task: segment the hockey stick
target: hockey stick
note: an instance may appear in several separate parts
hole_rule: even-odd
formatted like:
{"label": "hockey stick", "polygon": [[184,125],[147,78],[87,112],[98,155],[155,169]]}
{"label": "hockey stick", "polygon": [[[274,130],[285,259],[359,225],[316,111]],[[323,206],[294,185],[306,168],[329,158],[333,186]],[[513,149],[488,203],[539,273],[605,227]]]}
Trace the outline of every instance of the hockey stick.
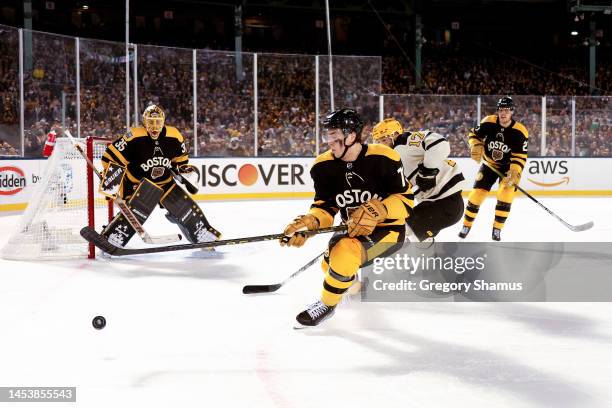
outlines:
{"label": "hockey stick", "polygon": [[[146,248],[125,248],[119,247],[111,243],[104,237],[88,226],[81,228],[80,234],[83,238],[92,243],[97,247],[110,255],[120,256],[170,252],[184,250],[207,248],[229,245],[235,245],[256,242],[282,239],[286,235],[282,234],[276,234],[248,237],[198,243],[181,244]],[[341,232],[346,230],[346,224],[333,227],[304,232],[309,236],[325,233],[336,232]]]}
{"label": "hockey stick", "polygon": [[[180,241],[182,237],[180,234],[174,234],[159,236],[152,236],[148,234],[142,225],[130,209],[125,201],[121,198],[117,196],[113,200],[117,205],[122,213],[130,224],[136,231],[143,241],[148,244],[165,244]],[[75,138],[71,134],[69,130],[65,130],[64,133],[70,140],[76,149],[83,157],[86,160],[87,164],[97,176],[102,181],[102,175],[80,146],[76,142]]]}
{"label": "hockey stick", "polygon": [[[574,232],[579,232],[587,230],[593,227],[594,223],[590,221],[584,224],[578,225],[572,225],[568,223],[536,199],[526,191],[517,184],[513,184],[517,189],[537,204],[543,209],[559,221],[569,229]],[[494,172],[501,178],[505,178],[505,176],[498,170],[490,165],[486,162],[482,163]]]}
{"label": "hockey stick", "polygon": [[242,290],[243,294],[269,293],[274,292],[278,290],[288,282],[309,268],[318,261],[319,258],[324,255],[325,251],[324,253],[319,254],[314,258],[294,272],[286,278],[280,283],[264,285],[245,285]]}

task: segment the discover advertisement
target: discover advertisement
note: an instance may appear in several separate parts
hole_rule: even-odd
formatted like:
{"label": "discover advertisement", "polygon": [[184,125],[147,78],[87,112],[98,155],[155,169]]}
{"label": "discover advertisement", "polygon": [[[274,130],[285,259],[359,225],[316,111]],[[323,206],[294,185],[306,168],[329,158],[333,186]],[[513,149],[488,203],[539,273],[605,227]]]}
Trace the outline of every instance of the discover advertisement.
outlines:
{"label": "discover advertisement", "polygon": [[[196,200],[285,199],[297,198],[304,199],[312,198],[314,191],[309,173],[314,160],[313,158],[196,158],[190,160],[190,164],[197,166],[201,174],[199,193],[195,196]],[[521,186],[534,195],[574,196],[585,195],[612,195],[612,180],[608,177],[593,177],[594,174],[612,174],[612,160],[605,158],[534,158],[528,160],[521,181]],[[46,171],[47,159],[17,160],[0,160],[0,211],[18,211],[23,210],[37,185]],[[467,180],[468,192],[472,185],[480,165],[468,158],[456,158],[455,160],[461,168]],[[85,179],[78,178],[81,182],[85,183]]]}

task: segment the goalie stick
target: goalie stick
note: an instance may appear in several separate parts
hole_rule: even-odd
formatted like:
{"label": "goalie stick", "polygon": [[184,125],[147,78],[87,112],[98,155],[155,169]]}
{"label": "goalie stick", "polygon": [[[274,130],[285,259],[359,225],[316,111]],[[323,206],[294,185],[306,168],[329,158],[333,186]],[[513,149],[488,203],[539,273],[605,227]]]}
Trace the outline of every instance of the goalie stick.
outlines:
{"label": "goalie stick", "polygon": [[[92,243],[97,247],[110,255],[121,256],[168,252],[184,250],[207,248],[229,245],[235,245],[256,242],[282,239],[286,235],[282,234],[276,234],[247,237],[199,243],[180,244],[145,248],[123,248],[112,244],[103,236],[87,225],[81,229],[80,233],[83,238]],[[325,233],[346,231],[346,224],[333,227],[304,232],[306,234],[310,236]]]}
{"label": "goalie stick", "polygon": [[262,285],[245,285],[242,290],[243,294],[269,293],[277,291],[279,289],[292,279],[296,277],[316,263],[320,257],[324,255],[325,252],[322,252],[314,258],[287,277],[282,282],[274,284]]}
{"label": "goalie stick", "polygon": [[[182,237],[180,234],[174,234],[158,236],[151,236],[144,228],[123,199],[119,197],[115,197],[113,200],[117,205],[122,213],[126,218],[129,223],[136,231],[143,241],[148,244],[165,244],[180,241]],[[102,181],[102,175],[80,146],[76,142],[75,138],[71,134],[69,130],[65,130],[64,133],[70,140],[76,149],[83,157],[86,160],[87,164],[97,176]]]}
{"label": "goalie stick", "polygon": [[[545,206],[517,184],[513,184],[517,189],[537,204],[548,213],[559,221],[565,226],[569,229],[574,232],[579,232],[587,230],[593,227],[595,225],[592,221],[579,225],[573,225],[568,223],[552,211]],[[487,163],[483,162],[484,166],[485,165],[494,172],[501,178],[505,178],[505,176],[498,170]]]}

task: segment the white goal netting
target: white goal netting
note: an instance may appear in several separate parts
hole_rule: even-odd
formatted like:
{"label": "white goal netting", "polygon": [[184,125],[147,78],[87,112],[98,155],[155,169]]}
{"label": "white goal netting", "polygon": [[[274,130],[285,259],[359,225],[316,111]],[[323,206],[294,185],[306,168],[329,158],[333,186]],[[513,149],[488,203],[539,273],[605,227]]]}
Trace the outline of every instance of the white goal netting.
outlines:
{"label": "white goal netting", "polygon": [[[96,256],[93,248],[78,234],[81,228],[88,225],[100,230],[101,226],[107,224],[112,214],[112,207],[98,192],[98,178],[88,170],[87,163],[68,138],[58,138],[53,153],[49,159],[41,180],[37,183],[28,205],[18,225],[0,254],[5,259],[27,260],[64,259]],[[75,139],[97,167],[101,169],[100,159],[107,145],[107,141],[91,139]]]}

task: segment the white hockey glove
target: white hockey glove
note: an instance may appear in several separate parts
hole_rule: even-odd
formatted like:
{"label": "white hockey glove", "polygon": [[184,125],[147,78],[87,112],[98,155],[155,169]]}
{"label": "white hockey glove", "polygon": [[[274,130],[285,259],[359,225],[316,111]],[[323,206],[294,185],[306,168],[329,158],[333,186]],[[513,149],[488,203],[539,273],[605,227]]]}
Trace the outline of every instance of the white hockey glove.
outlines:
{"label": "white hockey glove", "polygon": [[192,188],[188,187],[184,181],[183,183],[191,194],[195,194],[199,191],[200,181],[200,171],[195,165],[185,164],[178,167],[179,174],[189,183],[194,187]]}

